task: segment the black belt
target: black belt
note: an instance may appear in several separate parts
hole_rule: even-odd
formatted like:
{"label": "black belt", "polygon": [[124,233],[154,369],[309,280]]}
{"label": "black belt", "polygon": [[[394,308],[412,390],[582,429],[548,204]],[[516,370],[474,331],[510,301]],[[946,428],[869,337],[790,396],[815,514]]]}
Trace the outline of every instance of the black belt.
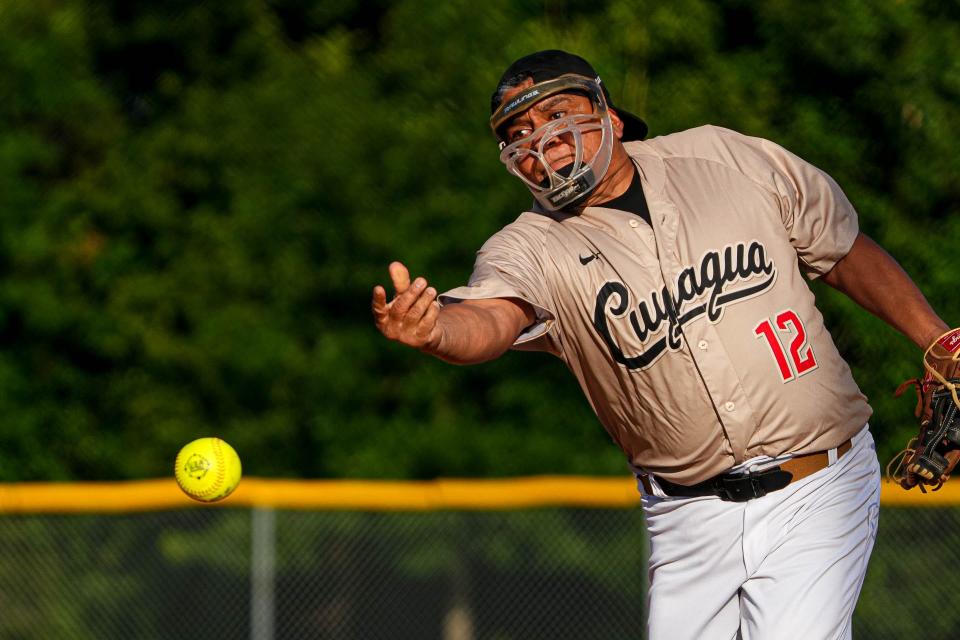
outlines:
{"label": "black belt", "polygon": [[[717,496],[726,501],[743,502],[783,488],[789,484],[824,468],[830,464],[828,451],[823,451],[793,457],[776,466],[752,473],[724,473],[693,485],[682,485],[671,482],[658,476],[654,476],[658,484],[665,494],[672,497],[688,497]],[[852,447],[852,443],[849,439],[837,447],[837,460]],[[640,479],[648,495],[654,495],[647,475],[641,475]]]}

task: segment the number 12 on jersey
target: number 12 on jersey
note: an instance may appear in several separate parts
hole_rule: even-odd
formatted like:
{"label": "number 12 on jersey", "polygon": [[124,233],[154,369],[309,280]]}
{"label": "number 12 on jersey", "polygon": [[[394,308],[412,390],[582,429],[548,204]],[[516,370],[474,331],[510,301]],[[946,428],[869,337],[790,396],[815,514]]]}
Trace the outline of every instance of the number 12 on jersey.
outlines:
{"label": "number 12 on jersey", "polygon": [[[756,326],[754,332],[756,336],[764,338],[778,367],[783,383],[788,382],[816,368],[817,364],[811,347],[806,344],[806,334],[801,321],[793,310],[788,309],[778,314],[773,321],[767,317]],[[789,355],[785,351],[780,334],[794,335],[789,347]]]}

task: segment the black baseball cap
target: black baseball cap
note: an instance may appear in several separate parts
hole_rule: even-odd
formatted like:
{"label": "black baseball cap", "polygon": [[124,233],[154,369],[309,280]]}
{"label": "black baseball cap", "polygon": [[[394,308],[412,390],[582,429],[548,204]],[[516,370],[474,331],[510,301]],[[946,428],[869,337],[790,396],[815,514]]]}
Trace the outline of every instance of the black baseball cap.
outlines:
{"label": "black baseball cap", "polygon": [[[561,50],[544,50],[523,57],[512,63],[502,75],[496,89],[491,98],[491,114],[495,113],[502,101],[502,96],[505,90],[521,83],[528,78],[538,83],[554,79],[565,74],[575,74],[599,80],[599,76],[590,63],[581,57]],[[647,124],[640,118],[614,105],[605,84],[600,81],[600,85],[609,107],[613,108],[624,124],[623,141],[642,140],[646,137],[648,130]]]}

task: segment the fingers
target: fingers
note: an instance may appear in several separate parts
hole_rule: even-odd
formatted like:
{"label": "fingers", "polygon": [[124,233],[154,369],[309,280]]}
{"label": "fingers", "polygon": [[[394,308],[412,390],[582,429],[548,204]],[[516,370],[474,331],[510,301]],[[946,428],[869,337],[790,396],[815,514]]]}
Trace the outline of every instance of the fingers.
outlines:
{"label": "fingers", "polygon": [[437,329],[437,320],[439,315],[440,307],[438,304],[430,304],[421,319],[418,326],[421,328],[421,332],[424,338],[428,340],[432,338]]}
{"label": "fingers", "polygon": [[388,306],[386,299],[386,291],[382,286],[378,285],[373,288],[372,303],[372,308],[374,315],[379,318],[387,314]]}
{"label": "fingers", "polygon": [[417,300],[427,285],[426,280],[418,277],[414,281],[403,293],[399,293],[391,303],[390,308],[391,316],[397,318],[403,318]]}
{"label": "fingers", "polygon": [[388,302],[386,289],[379,285],[375,286],[372,293],[371,306],[377,327],[387,338],[412,346],[420,348],[432,338],[435,331],[439,310],[436,300],[438,293],[435,288],[429,287],[425,278],[419,276],[411,282],[408,269],[401,262],[392,262],[388,268],[396,293],[393,299]]}
{"label": "fingers", "polygon": [[410,286],[410,278],[408,270],[402,263],[394,261],[390,264],[388,268],[396,294],[399,295],[407,291]]}
{"label": "fingers", "polygon": [[437,292],[433,287],[427,287],[423,292],[410,307],[406,314],[405,321],[409,324],[415,324],[420,323],[429,309],[435,306],[433,303],[436,298]]}

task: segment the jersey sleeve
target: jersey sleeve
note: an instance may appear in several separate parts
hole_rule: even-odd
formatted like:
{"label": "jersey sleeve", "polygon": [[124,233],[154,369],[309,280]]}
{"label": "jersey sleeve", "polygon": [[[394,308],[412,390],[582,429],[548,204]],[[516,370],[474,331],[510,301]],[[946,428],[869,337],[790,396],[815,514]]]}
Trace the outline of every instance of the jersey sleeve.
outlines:
{"label": "jersey sleeve", "polygon": [[730,155],[729,159],[751,178],[765,185],[779,201],[782,223],[806,273],[812,279],[824,275],[849,252],[859,232],[857,212],[840,187],[828,174],[780,146],[768,140],[746,136],[726,129],[711,127]]}
{"label": "jersey sleeve", "polygon": [[538,344],[553,327],[556,317],[547,298],[547,289],[543,268],[544,239],[537,229],[527,229],[511,225],[491,237],[478,251],[473,271],[467,285],[447,291],[437,298],[441,306],[471,300],[502,298],[523,300],[532,306],[536,317],[535,322],[520,334],[513,345],[518,348],[532,348],[535,340]]}

